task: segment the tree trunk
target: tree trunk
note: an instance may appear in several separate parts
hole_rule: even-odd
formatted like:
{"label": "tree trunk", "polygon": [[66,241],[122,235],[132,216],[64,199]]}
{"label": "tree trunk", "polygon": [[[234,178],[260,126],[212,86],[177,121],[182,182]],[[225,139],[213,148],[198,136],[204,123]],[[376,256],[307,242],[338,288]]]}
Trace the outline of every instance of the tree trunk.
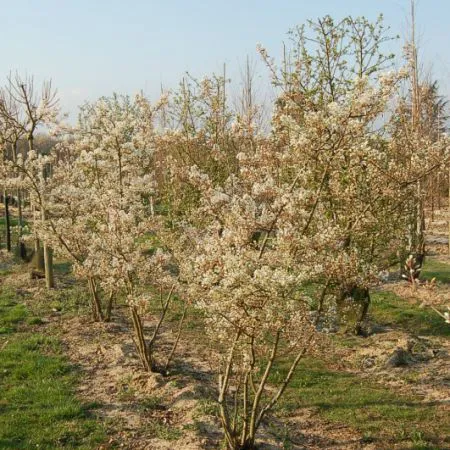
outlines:
{"label": "tree trunk", "polygon": [[9,198],[7,193],[5,189],[4,193],[4,197],[5,219],[5,229],[6,247],[8,252],[11,252],[11,226],[10,222],[9,205]]}
{"label": "tree trunk", "polygon": [[153,371],[153,365],[152,356],[146,343],[144,332],[143,325],[141,318],[135,306],[130,307],[133,325],[135,336],[134,342],[138,352],[139,358],[144,370],[148,372]]}
{"label": "tree trunk", "polygon": [[424,201],[422,189],[422,185],[420,181],[418,181],[418,185],[417,187],[418,191],[417,196],[418,194],[417,215],[417,242],[415,251],[416,255],[420,255],[423,262],[425,259],[425,216]]}
{"label": "tree trunk", "polygon": [[358,300],[361,304],[361,309],[360,316],[355,326],[355,327],[354,331],[356,335],[363,335],[363,327],[364,323],[366,320],[371,300],[369,291],[368,289],[364,289],[361,291],[362,295]]}
{"label": "tree trunk", "polygon": [[95,280],[93,278],[89,278],[88,281],[89,286],[91,294],[91,305],[93,318],[95,322],[103,321],[103,315],[101,303],[100,298],[99,299],[97,288]]}
{"label": "tree trunk", "polygon": [[17,192],[18,202],[18,240],[19,256],[22,260],[26,260],[27,254],[25,245],[22,241],[23,227],[23,219],[22,200],[23,202],[22,196],[22,192],[19,188]]}
{"label": "tree trunk", "polygon": [[437,207],[440,212],[441,206],[441,179],[440,174],[438,171],[437,178],[437,192],[438,196],[437,197]]}
{"label": "tree trunk", "polygon": [[[364,287],[360,287],[356,285],[350,286],[342,286],[336,300],[337,309],[339,324],[341,326],[343,321],[347,322],[346,324],[345,331],[353,330],[356,335],[363,335],[363,326],[366,319],[370,304],[371,299],[370,298],[369,289]],[[358,317],[353,325],[349,326],[349,319],[348,315],[351,313],[353,323],[354,313]]]}
{"label": "tree trunk", "polygon": [[111,320],[112,312],[114,298],[114,294],[112,291],[108,299],[106,310],[105,319],[104,317],[105,322],[109,322]]}
{"label": "tree trunk", "polygon": [[[44,272],[45,270],[44,263],[44,259],[42,253],[42,249],[40,243],[40,241],[35,232],[34,233],[34,253],[33,264],[36,269]],[[37,220],[36,213],[36,209],[34,205],[32,203],[31,207],[33,215],[33,225],[35,225]]]}
{"label": "tree trunk", "polygon": [[153,196],[150,196],[150,207],[151,217],[154,217],[155,214],[154,209],[154,201]]}
{"label": "tree trunk", "polygon": [[431,189],[431,222],[434,222],[435,218],[435,188],[434,177],[432,177],[431,180],[430,185],[431,183],[430,191]]}
{"label": "tree trunk", "polygon": [[449,246],[448,251],[450,255],[450,167],[448,168],[449,172],[448,189],[448,210],[447,214],[448,218],[448,228],[449,226],[448,235],[449,240],[448,244]]}
{"label": "tree trunk", "polygon": [[[46,287],[49,289],[54,287],[53,259],[53,252],[49,245],[44,241],[43,247],[44,259],[45,276],[46,282]],[[42,206],[42,221],[44,222],[46,219],[46,214],[45,210]]]}
{"label": "tree trunk", "polygon": [[46,285],[47,289],[55,288],[54,287],[55,285],[54,281],[53,262],[53,252],[51,248],[44,242],[43,248],[44,254],[45,277],[46,281]]}

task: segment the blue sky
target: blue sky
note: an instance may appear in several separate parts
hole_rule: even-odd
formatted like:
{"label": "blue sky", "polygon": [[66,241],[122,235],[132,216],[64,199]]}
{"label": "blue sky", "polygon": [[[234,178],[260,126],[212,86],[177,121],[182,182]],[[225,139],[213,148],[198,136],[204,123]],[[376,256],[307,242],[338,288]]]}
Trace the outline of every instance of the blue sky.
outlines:
{"label": "blue sky", "polygon": [[[126,1],[110,0],[23,0],[19,1],[1,0],[2,24],[0,31],[0,81],[4,80],[11,70],[35,75],[36,80],[51,78],[59,91],[63,108],[74,115],[77,104],[114,92],[132,94],[142,89],[152,98],[157,98],[161,83],[168,88],[175,87],[186,70],[199,77],[219,70],[226,63],[229,76],[236,81],[247,54],[257,60],[256,46],[259,42],[274,56],[278,55],[288,29],[309,19],[329,14],[338,19],[346,15],[363,15],[374,20],[381,11],[384,15],[386,24],[391,26],[393,34],[405,35],[407,28],[406,16],[409,10],[409,0],[212,0],[207,1],[195,0],[130,0]],[[431,68],[446,94],[450,94],[450,0],[418,0],[417,5],[417,27],[426,68]],[[399,53],[402,45],[398,43],[395,49]]]}

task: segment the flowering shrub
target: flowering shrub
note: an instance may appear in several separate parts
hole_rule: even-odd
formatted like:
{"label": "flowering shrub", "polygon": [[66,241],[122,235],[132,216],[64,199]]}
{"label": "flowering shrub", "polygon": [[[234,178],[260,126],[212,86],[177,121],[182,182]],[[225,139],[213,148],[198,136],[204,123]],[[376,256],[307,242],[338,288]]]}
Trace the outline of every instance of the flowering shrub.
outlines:
{"label": "flowering shrub", "polygon": [[[318,330],[327,311],[343,321],[346,302],[360,307],[354,330],[361,334],[370,301],[370,288],[407,248],[420,247],[420,239],[410,231],[417,225],[417,208],[423,196],[416,184],[446,161],[446,138],[437,143],[408,126],[405,102],[397,100],[408,71],[385,71],[392,56],[380,53],[379,45],[386,40],[380,20],[371,26],[365,19],[345,19],[337,24],[328,16],[306,27],[291,32],[294,46],[279,70],[264,48],[259,50],[271,73],[277,94],[269,132],[264,132],[257,121],[258,112],[248,88],[243,110],[236,114],[228,105],[226,76],[214,76],[198,81],[188,76],[176,91],[152,106],[141,94],[132,99],[116,95],[82,106],[77,127],[59,129],[59,143],[49,154],[38,154],[33,147],[31,128],[26,128],[30,145],[28,152],[2,164],[3,187],[26,190],[40,218],[32,225],[35,237],[73,263],[75,273],[89,283],[93,320],[110,320],[114,298],[125,297],[130,313],[137,353],[145,370],[167,370],[154,355],[154,344],[174,296],[178,294],[204,314],[205,330],[216,352],[213,359],[218,378],[218,398],[221,420],[229,449],[254,449],[258,429],[266,416],[279,400],[304,354],[314,348],[319,340]],[[146,323],[152,301],[160,303],[160,316],[154,320],[153,334],[147,336]],[[50,100],[35,109],[46,120],[55,120]],[[274,382],[277,365],[289,357],[290,365],[284,378]],[[405,263],[410,281],[417,279],[417,262],[409,257]],[[440,313],[448,323],[449,313]]]}

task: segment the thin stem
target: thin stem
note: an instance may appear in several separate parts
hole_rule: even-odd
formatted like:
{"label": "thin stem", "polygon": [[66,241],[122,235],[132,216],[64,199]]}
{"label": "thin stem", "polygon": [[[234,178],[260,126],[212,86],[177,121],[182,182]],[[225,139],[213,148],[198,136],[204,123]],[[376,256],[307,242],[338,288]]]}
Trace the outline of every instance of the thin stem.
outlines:
{"label": "thin stem", "polygon": [[180,338],[184,321],[187,313],[187,304],[185,304],[184,307],[181,319],[180,319],[176,338],[166,362],[164,369],[165,372],[167,372],[170,363],[172,359],[178,345]]}

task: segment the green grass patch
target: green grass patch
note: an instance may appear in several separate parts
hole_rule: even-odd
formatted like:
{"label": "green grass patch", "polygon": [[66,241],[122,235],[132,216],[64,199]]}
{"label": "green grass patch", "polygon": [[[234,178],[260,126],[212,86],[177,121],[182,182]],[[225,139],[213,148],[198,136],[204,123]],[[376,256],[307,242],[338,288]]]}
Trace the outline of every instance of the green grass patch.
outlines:
{"label": "green grass patch", "polygon": [[[306,407],[317,408],[320,414],[328,420],[346,424],[358,430],[366,441],[381,441],[383,445],[405,443],[416,445],[437,446],[445,436],[450,436],[450,427],[446,414],[430,404],[425,404],[411,397],[402,396],[383,387],[349,373],[330,370],[318,360],[305,359],[299,366],[277,409],[281,414],[289,414],[299,408]],[[279,383],[287,373],[288,363],[278,366],[278,371],[270,381]],[[438,448],[436,447],[421,447],[425,448]]]}
{"label": "green grass patch", "polygon": [[392,292],[388,291],[377,291],[372,293],[372,297],[371,316],[378,324],[388,326],[398,326],[408,331],[417,335],[432,336],[450,336],[450,328],[439,315],[427,308],[422,308],[417,304],[413,304],[409,301],[398,296]]}
{"label": "green grass patch", "polygon": [[0,268],[0,277],[8,275],[13,273],[13,271],[11,269],[7,268]]}
{"label": "green grass patch", "polygon": [[42,316],[52,312],[59,312],[63,315],[68,317],[76,315],[89,315],[91,311],[89,301],[89,293],[86,285],[82,282],[65,285],[63,289],[58,289],[47,291],[45,296],[34,300],[32,306],[34,316]]}
{"label": "green grass patch", "polygon": [[164,409],[163,402],[163,400],[159,397],[155,395],[150,395],[150,396],[140,399],[139,400],[137,405],[138,409],[139,410],[145,412],[151,411],[160,410]]}
{"label": "green grass patch", "polygon": [[42,325],[43,323],[42,319],[38,317],[29,317],[26,322],[27,322],[28,325]]}
{"label": "green grass patch", "polygon": [[70,262],[66,261],[58,261],[60,262],[55,262],[53,266],[54,270],[55,273],[61,275],[66,275],[72,272],[72,265]]}
{"label": "green grass patch", "polygon": [[[19,222],[17,217],[12,217],[11,215],[10,220],[12,247],[16,249],[19,237],[18,232],[18,228]],[[3,214],[0,218],[0,233],[2,237],[0,240],[0,248],[6,248],[5,235],[6,227],[5,218]],[[23,225],[22,234],[24,235],[29,233],[28,229],[28,225],[27,221],[23,220],[22,227]]]}
{"label": "green grass patch", "polygon": [[[12,227],[16,227],[19,225],[18,218],[14,217],[10,217],[10,226]],[[4,215],[3,214],[1,218],[0,216],[0,227],[4,228],[6,225],[6,223]],[[27,224],[23,223],[23,227],[24,226]]]}
{"label": "green grass patch", "polygon": [[174,441],[180,439],[183,435],[182,431],[168,424],[156,421],[152,422],[148,425],[148,431],[151,436],[156,438],[161,439],[168,441]]}
{"label": "green grass patch", "polygon": [[76,399],[74,393],[78,377],[76,370],[68,364],[62,355],[59,343],[55,340],[42,335],[18,330],[19,323],[26,327],[27,311],[24,306],[15,301],[12,293],[3,291],[0,295],[0,326],[7,330],[6,340],[0,336],[0,448],[17,449],[42,448],[96,448],[105,438],[104,429],[89,411],[89,406]]}
{"label": "green grass patch", "polygon": [[25,320],[27,316],[27,312],[25,306],[16,302],[15,299],[15,294],[11,291],[4,289],[0,291],[0,335],[5,334],[9,334],[15,331],[18,325]]}
{"label": "green grass patch", "polygon": [[434,259],[426,258],[424,266],[422,270],[421,277],[423,279],[430,280],[434,278],[438,281],[442,283],[450,283],[450,265],[446,263]]}

